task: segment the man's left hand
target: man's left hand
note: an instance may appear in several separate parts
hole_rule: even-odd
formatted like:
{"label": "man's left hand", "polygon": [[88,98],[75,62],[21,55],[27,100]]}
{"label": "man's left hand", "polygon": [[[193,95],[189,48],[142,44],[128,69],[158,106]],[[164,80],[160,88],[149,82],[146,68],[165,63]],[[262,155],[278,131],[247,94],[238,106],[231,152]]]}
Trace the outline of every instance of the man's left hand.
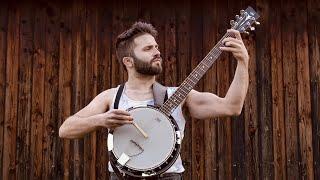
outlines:
{"label": "man's left hand", "polygon": [[222,42],[225,46],[220,47],[221,50],[231,52],[233,55],[238,61],[244,63],[248,68],[249,57],[248,52],[244,44],[239,31],[232,29],[228,29],[230,30],[226,31],[234,35],[234,37],[228,37],[224,39],[223,40]]}

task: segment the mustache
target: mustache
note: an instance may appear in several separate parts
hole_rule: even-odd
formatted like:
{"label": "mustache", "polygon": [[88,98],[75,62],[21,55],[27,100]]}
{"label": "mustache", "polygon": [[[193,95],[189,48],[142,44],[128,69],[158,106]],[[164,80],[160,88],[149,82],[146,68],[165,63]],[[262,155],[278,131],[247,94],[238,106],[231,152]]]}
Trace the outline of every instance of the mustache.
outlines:
{"label": "mustache", "polygon": [[162,57],[156,56],[158,57],[154,57],[151,61],[152,62],[160,60],[162,63],[163,58],[162,60]]}

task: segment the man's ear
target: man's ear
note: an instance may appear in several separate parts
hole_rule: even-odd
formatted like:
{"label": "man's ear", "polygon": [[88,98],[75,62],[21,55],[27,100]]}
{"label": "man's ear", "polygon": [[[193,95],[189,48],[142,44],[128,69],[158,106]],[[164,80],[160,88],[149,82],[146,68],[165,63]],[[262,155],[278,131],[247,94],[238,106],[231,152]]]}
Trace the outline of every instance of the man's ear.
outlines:
{"label": "man's ear", "polygon": [[122,61],[125,66],[129,68],[133,67],[133,58],[131,57],[124,57]]}

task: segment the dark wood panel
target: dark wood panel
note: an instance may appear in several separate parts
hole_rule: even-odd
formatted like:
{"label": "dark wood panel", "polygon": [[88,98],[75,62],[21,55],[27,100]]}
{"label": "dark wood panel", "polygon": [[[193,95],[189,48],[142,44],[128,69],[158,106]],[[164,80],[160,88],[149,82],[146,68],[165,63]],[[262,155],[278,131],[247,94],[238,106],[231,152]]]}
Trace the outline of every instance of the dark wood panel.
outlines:
{"label": "dark wood panel", "polygon": [[45,33],[46,17],[46,9],[44,6],[36,7],[34,18],[34,27],[33,48],[34,55],[33,53],[32,86],[32,96],[31,119],[31,144],[30,151],[32,155],[31,159],[32,169],[31,167],[32,178],[37,179],[41,179],[43,171],[43,162],[42,149],[43,145],[44,115],[44,103],[45,105],[44,96],[44,91],[45,57],[45,52],[46,48],[45,43],[46,34]]}
{"label": "dark wood panel", "polygon": [[282,50],[283,58],[282,57],[283,65],[284,89],[284,110],[285,116],[284,120],[286,128],[286,144],[287,176],[288,179],[300,179],[301,174],[299,165],[300,159],[299,154],[297,114],[297,90],[296,59],[295,42],[296,42],[294,29],[295,21],[294,23],[295,16],[298,16],[297,12],[298,12],[294,5],[288,1],[282,1],[283,12],[282,15],[282,41],[285,42],[282,46]]}
{"label": "dark wood panel", "polygon": [[[9,4],[5,3],[0,5],[0,11],[0,166],[2,167],[3,163],[3,159],[4,141],[4,131],[5,111],[5,105],[6,85],[6,69],[7,49],[7,42],[8,22],[8,5]],[[0,179],[3,179],[3,172],[1,167],[0,170]]]}
{"label": "dark wood panel", "polygon": [[18,74],[19,78],[18,87],[18,117],[19,121],[17,123],[17,159],[18,163],[17,170],[17,175],[21,174],[25,176],[29,175],[33,168],[29,164],[33,163],[31,155],[31,123],[30,118],[31,114],[32,94],[32,78],[33,58],[34,54],[33,35],[34,24],[35,20],[33,11],[35,12],[30,6],[26,6],[26,8],[19,7],[20,15],[20,28],[19,35],[20,39],[19,52],[19,70]]}
{"label": "dark wood panel", "polygon": [[60,9],[57,4],[51,3],[46,8],[46,15],[45,44],[46,51],[45,58],[45,79],[44,86],[45,90],[44,101],[44,114],[43,149],[43,168],[42,179],[55,179],[61,176],[61,170],[58,165],[59,161],[60,153],[59,148],[61,142],[58,136],[58,130],[59,126],[57,122],[59,118],[58,113],[59,100],[58,95],[59,69],[59,61],[60,53],[59,48],[60,36]]}
{"label": "dark wood panel", "polygon": [[301,175],[303,179],[314,179],[313,164],[313,158],[312,135],[312,123],[310,113],[311,115],[311,108],[310,85],[309,67],[308,54],[308,47],[307,24],[307,4],[304,2],[296,2],[297,12],[301,15],[297,16],[295,21],[300,23],[296,23],[296,47],[297,77],[298,85],[297,83],[298,99],[298,117],[299,139],[299,145],[301,160],[300,166],[301,170]]}
{"label": "dark wood panel", "polygon": [[6,68],[6,87],[4,121],[4,138],[3,143],[7,146],[3,146],[3,150],[2,175],[3,179],[16,179],[16,153],[17,145],[16,147],[17,127],[17,120],[18,98],[18,81],[19,59],[19,36],[20,11],[15,7],[10,7],[8,14],[8,22],[7,45]]}
{"label": "dark wood panel", "polygon": [[320,59],[320,43],[319,45],[320,39],[320,3],[316,0],[311,0],[307,2],[308,16],[308,23],[307,27],[308,31],[308,40],[309,52],[308,50],[309,55],[310,73],[311,105],[312,109],[311,113],[312,123],[312,127],[313,155],[314,175],[315,179],[320,176],[320,117]]}
{"label": "dark wood panel", "polygon": [[284,118],[284,92],[283,81],[282,52],[282,43],[281,39],[282,35],[281,30],[281,6],[275,2],[270,3],[270,8],[273,9],[273,13],[271,13],[270,19],[274,19],[274,22],[270,26],[270,34],[272,34],[270,41],[271,59],[272,92],[272,107],[273,129],[273,143],[274,159],[275,179],[286,179],[286,158],[285,135],[285,124],[283,120]]}
{"label": "dark wood panel", "polygon": [[258,89],[258,113],[260,134],[260,141],[259,148],[260,152],[259,156],[261,169],[260,170],[260,178],[274,179],[273,149],[273,138],[272,115],[272,99],[269,97],[272,97],[271,66],[270,41],[269,41],[271,34],[265,32],[269,32],[270,23],[269,14],[271,10],[268,3],[264,1],[257,1],[257,9],[263,16],[260,20],[264,23],[259,27],[260,31],[257,32],[257,36],[259,36],[259,40],[256,45],[257,51],[257,65]]}

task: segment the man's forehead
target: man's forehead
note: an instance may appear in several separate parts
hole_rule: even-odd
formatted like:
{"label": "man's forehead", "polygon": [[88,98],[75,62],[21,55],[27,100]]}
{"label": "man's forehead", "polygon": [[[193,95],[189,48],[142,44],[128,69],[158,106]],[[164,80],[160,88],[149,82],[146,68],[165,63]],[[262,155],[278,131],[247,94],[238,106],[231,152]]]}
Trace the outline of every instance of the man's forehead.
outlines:
{"label": "man's forehead", "polygon": [[141,35],[137,37],[134,39],[134,43],[138,46],[144,46],[153,45],[157,44],[154,37],[152,35],[148,34],[145,34]]}

